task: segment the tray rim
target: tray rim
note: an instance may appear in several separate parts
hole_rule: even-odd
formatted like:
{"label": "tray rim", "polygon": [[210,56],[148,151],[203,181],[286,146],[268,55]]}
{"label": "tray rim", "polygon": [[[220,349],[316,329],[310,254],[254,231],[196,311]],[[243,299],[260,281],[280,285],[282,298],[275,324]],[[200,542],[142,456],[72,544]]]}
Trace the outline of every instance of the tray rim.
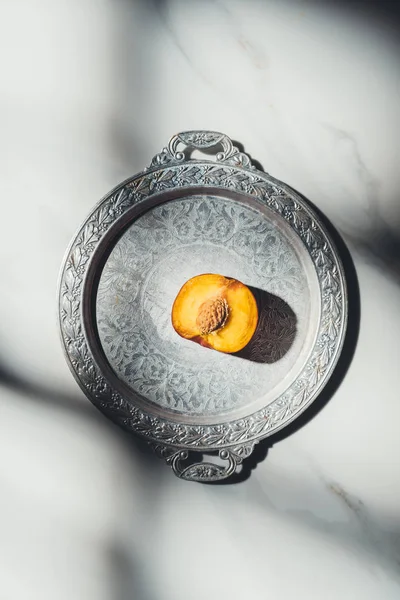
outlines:
{"label": "tray rim", "polygon": [[[286,184],[255,168],[248,160],[232,161],[232,156],[217,156],[217,161],[186,158],[179,153],[174,154],[165,150],[154,158],[150,167],[128,178],[116,186],[97,203],[71,240],[63,261],[59,279],[58,293],[60,334],[68,364],[75,378],[84,392],[95,405],[110,418],[127,429],[138,433],[157,446],[163,454],[166,447],[177,449],[192,449],[202,451],[218,450],[231,447],[233,453],[240,446],[247,453],[257,441],[269,436],[287,426],[300,416],[316,398],[328,382],[338,360],[343,346],[347,324],[348,311],[347,287],[342,262],[333,242],[324,225],[315,212],[301,196]],[[319,236],[329,260],[336,270],[330,275],[339,291],[339,315],[337,321],[339,327],[333,339],[332,352],[316,385],[295,411],[282,404],[282,414],[272,423],[259,414],[268,410],[268,406],[246,417],[216,425],[195,425],[188,423],[177,423],[130,405],[115,393],[93,363],[93,357],[90,352],[82,354],[82,362],[77,361],[71,348],[71,342],[80,353],[85,343],[85,324],[81,313],[83,296],[75,295],[79,299],[74,309],[74,316],[79,312],[81,330],[72,342],[68,334],[63,311],[67,273],[71,266],[71,260],[84,235],[93,224],[93,219],[105,208],[109,213],[112,208],[113,215],[107,227],[94,244],[92,254],[80,268],[78,278],[85,274],[95,251],[99,248],[107,232],[134,204],[139,207],[144,205],[149,198],[156,198],[157,192],[146,194],[137,191],[145,179],[150,184],[162,180],[162,173],[172,172],[176,173],[195,167],[200,173],[200,178],[181,185],[173,185],[170,189],[186,189],[191,196],[197,187],[218,188],[228,197],[230,189],[241,194],[249,194],[231,184],[238,173],[237,183],[245,181],[265,184],[262,197],[252,195],[284,218],[310,251],[313,242],[306,243],[307,235]],[[204,180],[204,173],[218,170],[231,175],[230,187],[220,181],[219,185],[209,186]],[[291,221],[296,213],[301,222],[297,229]],[[76,342],[81,343],[81,348],[76,348]],[[84,282],[82,293],[87,289]],[[318,280],[321,286],[321,279],[317,272]],[[268,189],[276,194],[267,194]],[[321,322],[324,313],[321,308]]]}

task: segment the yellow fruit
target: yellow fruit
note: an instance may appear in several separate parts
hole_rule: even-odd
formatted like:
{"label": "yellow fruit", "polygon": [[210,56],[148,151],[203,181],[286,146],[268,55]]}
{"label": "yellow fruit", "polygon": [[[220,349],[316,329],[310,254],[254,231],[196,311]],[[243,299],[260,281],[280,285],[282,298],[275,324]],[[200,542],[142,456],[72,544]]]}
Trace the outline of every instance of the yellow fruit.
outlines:
{"label": "yellow fruit", "polygon": [[182,337],[223,353],[236,353],[245,347],[250,341],[256,329],[258,321],[258,312],[256,300],[249,288],[238,280],[215,274],[202,274],[192,278],[185,283],[179,292],[172,307],[172,324],[176,332]]}

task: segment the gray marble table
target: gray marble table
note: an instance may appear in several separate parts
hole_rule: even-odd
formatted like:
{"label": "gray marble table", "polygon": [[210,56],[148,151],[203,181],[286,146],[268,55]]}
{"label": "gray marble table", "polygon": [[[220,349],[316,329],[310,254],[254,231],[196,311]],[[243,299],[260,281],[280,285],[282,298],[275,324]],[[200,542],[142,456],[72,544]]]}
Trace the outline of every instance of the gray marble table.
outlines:
{"label": "gray marble table", "polygon": [[[400,401],[399,338],[400,334],[399,81],[399,46],[395,21],[361,9],[354,13],[342,3],[239,0],[199,1],[21,0],[1,3],[2,63],[0,83],[2,228],[1,247],[0,397],[1,423],[0,597],[9,600],[155,600],[197,600],[201,598],[262,599],[270,595],[277,599],[396,600],[400,597]],[[340,388],[313,420],[288,438],[274,445],[246,482],[233,486],[204,486],[180,481],[157,459],[103,418],[79,391],[65,363],[57,330],[56,293],[58,272],[68,241],[98,199],[118,182],[142,169],[173,133],[189,129],[221,130],[243,144],[268,172],[297,189],[325,213],[347,241],[357,270],[361,297],[360,335],[354,358]]]}

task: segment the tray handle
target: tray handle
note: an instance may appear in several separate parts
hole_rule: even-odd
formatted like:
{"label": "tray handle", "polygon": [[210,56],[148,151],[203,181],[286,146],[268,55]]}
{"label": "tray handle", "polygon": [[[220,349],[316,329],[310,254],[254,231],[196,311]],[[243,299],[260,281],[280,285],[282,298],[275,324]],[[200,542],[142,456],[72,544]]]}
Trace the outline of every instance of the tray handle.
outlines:
{"label": "tray handle", "polygon": [[233,456],[226,450],[221,450],[219,453],[220,458],[224,460],[228,460],[228,465],[223,466],[210,462],[197,462],[186,467],[182,467],[181,462],[185,461],[188,457],[188,451],[180,451],[174,458],[171,465],[174,472],[179,478],[189,481],[200,482],[211,482],[220,481],[227,478],[233,474],[236,468],[237,464]]}
{"label": "tray handle", "polygon": [[226,466],[207,461],[201,462],[195,462],[185,466],[185,463],[189,457],[189,451],[185,450],[162,446],[157,444],[152,446],[158,456],[165,459],[167,463],[171,466],[176,476],[187,481],[208,483],[221,481],[228,478],[235,473],[237,468],[245,458],[249,457],[253,450],[256,442],[231,448],[221,449],[218,453],[219,458],[227,462]]}
{"label": "tray handle", "polygon": [[[229,164],[237,167],[241,167],[249,169],[255,169],[249,156],[239,150],[228,136],[219,132],[204,130],[192,130],[179,133],[172,137],[166,147],[158,154],[153,159],[149,168],[162,166],[172,162],[175,163],[187,160],[187,153],[195,149],[207,151],[207,154],[212,154],[214,149],[215,162],[220,163]],[[179,146],[184,146],[180,151]]]}

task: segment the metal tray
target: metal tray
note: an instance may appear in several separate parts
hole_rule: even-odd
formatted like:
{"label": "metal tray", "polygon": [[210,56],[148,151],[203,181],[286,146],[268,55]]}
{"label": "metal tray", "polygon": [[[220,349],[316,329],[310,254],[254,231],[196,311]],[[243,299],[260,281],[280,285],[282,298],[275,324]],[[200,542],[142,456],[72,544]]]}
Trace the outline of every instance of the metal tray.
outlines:
{"label": "metal tray", "polygon": [[[329,379],[342,347],[347,319],[347,304],[345,280],[339,257],[318,217],[300,197],[285,184],[256,169],[247,155],[239,151],[225,134],[208,131],[190,131],[177,134],[144,171],[121,184],[99,202],[72,241],[61,271],[59,303],[61,332],[66,355],[76,379],[93,403],[116,423],[145,437],[182,479],[213,482],[230,476],[251,452],[257,442],[289,424],[309,406]],[[172,328],[170,316],[173,301],[182,284],[193,275],[210,272],[238,279],[253,289],[259,306],[259,327],[249,345],[238,355],[221,354],[180,338]],[[219,455],[219,460],[188,462],[190,451]],[[201,158],[193,158],[193,150],[203,150]]]}

